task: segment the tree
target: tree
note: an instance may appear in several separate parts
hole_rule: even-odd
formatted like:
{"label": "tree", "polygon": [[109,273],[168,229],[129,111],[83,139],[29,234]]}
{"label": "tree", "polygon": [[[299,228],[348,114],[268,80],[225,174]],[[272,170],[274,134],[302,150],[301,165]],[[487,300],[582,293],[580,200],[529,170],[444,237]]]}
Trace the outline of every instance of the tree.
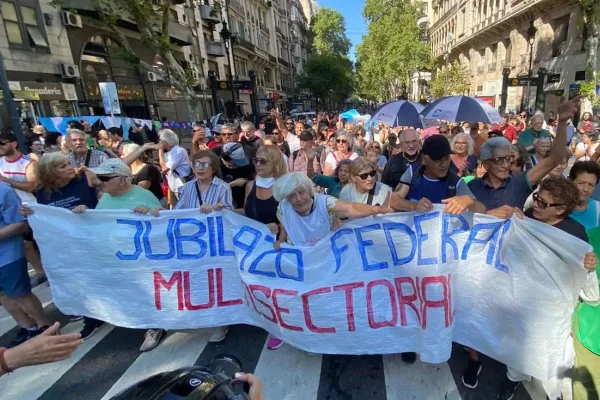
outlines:
{"label": "tree", "polygon": [[422,39],[423,30],[415,23],[422,15],[422,9],[420,1],[413,3],[409,0],[366,0],[363,14],[368,24],[368,30],[357,50],[358,92],[363,97],[380,100],[386,97],[391,98],[397,96],[407,84],[413,72],[421,70],[427,70],[431,68],[431,52],[428,44]]}
{"label": "tree", "polygon": [[455,62],[447,66],[443,66],[441,70],[437,73],[430,86],[432,95],[437,98],[453,95],[463,95],[468,93],[470,86],[470,73],[468,67],[457,62]]}
{"label": "tree", "polygon": [[326,7],[322,7],[315,15],[312,21],[312,25],[310,29],[310,36],[312,43],[312,52],[319,54],[327,54],[342,57],[348,57],[351,44],[345,33],[345,20],[341,13]]}
{"label": "tree", "polygon": [[319,101],[325,102],[327,100],[338,103],[342,102],[352,94],[353,84],[352,70],[350,61],[334,55],[328,54],[314,54],[309,57],[304,67],[304,70],[297,78],[298,89],[308,91],[316,101],[318,106]]}
{"label": "tree", "polygon": [[[136,54],[127,36],[118,27],[119,20],[128,19],[136,24],[140,34],[142,43],[150,48],[162,58],[163,69],[166,73],[163,77],[174,87],[180,91],[187,101],[190,123],[196,120],[197,101],[194,90],[195,82],[193,76],[193,71],[189,69],[184,69],[181,62],[176,58],[169,34],[170,5],[181,4],[181,0],[164,0],[160,1],[152,0],[91,0],[95,7],[101,20],[116,38],[123,52],[123,58],[138,66],[142,66],[151,71],[157,71],[154,67],[140,59]],[[200,6],[201,0],[192,0],[191,4],[195,7]],[[54,0],[54,6],[62,6],[63,0]],[[214,3],[217,13],[220,9],[218,0]]]}
{"label": "tree", "polygon": [[596,87],[600,82],[600,78],[598,72],[598,50],[600,39],[600,2],[597,0],[579,0],[583,18],[584,28],[587,32],[587,39],[585,45],[587,55],[586,60],[586,81],[581,83],[580,94],[585,98],[585,103],[582,108],[582,111],[590,111],[590,106],[594,105],[600,107],[600,97],[596,93]]}

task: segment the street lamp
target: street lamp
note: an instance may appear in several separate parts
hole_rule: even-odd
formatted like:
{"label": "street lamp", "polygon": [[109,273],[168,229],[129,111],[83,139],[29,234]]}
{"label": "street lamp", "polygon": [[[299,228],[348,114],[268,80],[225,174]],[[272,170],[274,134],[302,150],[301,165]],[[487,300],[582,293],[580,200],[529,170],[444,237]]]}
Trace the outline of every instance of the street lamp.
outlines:
{"label": "street lamp", "polygon": [[225,45],[228,62],[229,77],[229,81],[231,90],[232,99],[234,106],[234,117],[237,112],[237,103],[235,93],[233,77],[232,66],[232,62],[230,54],[230,46],[232,37],[232,33],[229,30],[227,26],[227,22],[223,21],[222,24],[222,28],[220,32],[220,35]]}
{"label": "street lamp", "polygon": [[533,47],[535,42],[535,38],[537,31],[537,29],[534,24],[534,21],[532,20],[529,27],[527,31],[529,46],[530,47],[529,52],[529,64],[528,77],[526,102],[527,112],[529,112],[530,92],[530,85],[532,76],[533,58]]}

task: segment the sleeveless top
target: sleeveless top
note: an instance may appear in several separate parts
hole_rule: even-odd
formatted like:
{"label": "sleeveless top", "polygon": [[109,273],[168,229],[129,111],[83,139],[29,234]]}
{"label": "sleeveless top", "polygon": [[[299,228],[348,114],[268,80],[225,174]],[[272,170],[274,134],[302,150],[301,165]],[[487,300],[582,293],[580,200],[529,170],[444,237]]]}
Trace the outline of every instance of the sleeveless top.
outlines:
{"label": "sleeveless top", "polygon": [[256,194],[256,183],[254,183],[250,192],[247,197],[244,207],[245,214],[247,217],[264,224],[274,223],[278,223],[277,214],[277,209],[279,204],[272,195],[269,199],[259,199]]}
{"label": "sleeveless top", "polygon": [[89,186],[86,174],[81,174],[81,175],[71,180],[68,184],[56,191],[49,194],[43,189],[39,189],[34,193],[38,203],[50,206],[68,209],[71,210],[80,205],[84,205],[90,209],[94,209],[98,202],[95,188]]}
{"label": "sleeveless top", "polygon": [[291,203],[284,199],[279,205],[279,218],[287,232],[290,244],[304,246],[313,246],[320,240],[331,232],[331,215],[328,209],[328,200],[330,196],[319,194],[314,195],[313,209],[308,215],[302,216],[296,212]]}
{"label": "sleeveless top", "polygon": [[[26,173],[27,168],[33,160],[27,155],[22,155],[17,160],[11,161],[6,160],[6,157],[0,157],[0,174],[9,179],[21,182],[27,182]],[[16,189],[15,189],[22,202],[36,202],[35,196],[31,193]]]}

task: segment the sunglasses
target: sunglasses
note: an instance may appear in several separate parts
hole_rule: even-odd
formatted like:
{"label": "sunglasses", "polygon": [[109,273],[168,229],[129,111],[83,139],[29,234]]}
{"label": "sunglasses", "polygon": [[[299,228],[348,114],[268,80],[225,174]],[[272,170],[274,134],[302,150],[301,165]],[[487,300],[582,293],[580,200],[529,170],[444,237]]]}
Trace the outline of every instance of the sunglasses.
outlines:
{"label": "sunglasses", "polygon": [[548,203],[543,200],[539,197],[539,193],[534,193],[533,195],[533,199],[534,201],[540,208],[545,209],[549,207],[557,207],[562,206],[565,204],[557,203]]}
{"label": "sunglasses", "polygon": [[194,168],[208,168],[212,166],[211,162],[205,162],[197,161],[197,160],[192,163],[194,164],[192,164]]}
{"label": "sunglasses", "polygon": [[339,143],[346,143],[349,141],[345,139],[336,139],[336,142]]}
{"label": "sunglasses", "polygon": [[498,157],[489,159],[486,161],[489,161],[497,165],[501,165],[505,163],[507,164],[511,164],[513,162],[514,158],[513,156],[507,156],[505,157]]}
{"label": "sunglasses", "polygon": [[0,141],[0,146],[4,146],[8,144],[9,143],[11,142],[9,141]]}
{"label": "sunglasses", "polygon": [[285,122],[285,125],[292,125],[295,123],[291,122]]}
{"label": "sunglasses", "polygon": [[365,180],[369,177],[375,177],[377,173],[376,170],[373,170],[367,173],[359,174],[358,176],[361,180]]}
{"label": "sunglasses", "polygon": [[117,177],[118,176],[112,176],[98,175],[97,177],[99,181],[100,181],[104,183],[108,182]]}
{"label": "sunglasses", "polygon": [[445,130],[440,130],[439,133],[442,134],[446,134],[450,132],[446,130]]}
{"label": "sunglasses", "polygon": [[202,132],[205,130],[201,129],[193,129],[193,132]]}
{"label": "sunglasses", "polygon": [[258,166],[262,166],[267,164],[271,162],[271,161],[266,159],[260,158],[254,158],[253,160],[254,164]]}

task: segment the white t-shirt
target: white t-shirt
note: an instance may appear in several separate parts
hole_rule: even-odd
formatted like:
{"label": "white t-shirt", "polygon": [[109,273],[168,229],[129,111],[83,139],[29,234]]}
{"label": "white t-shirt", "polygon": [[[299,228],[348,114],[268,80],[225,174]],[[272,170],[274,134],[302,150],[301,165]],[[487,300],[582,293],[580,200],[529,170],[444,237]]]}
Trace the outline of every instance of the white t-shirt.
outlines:
{"label": "white t-shirt", "polygon": [[335,216],[334,216],[337,199],[331,196],[320,194],[318,193],[314,195],[314,209],[307,215],[301,215],[296,212],[291,203],[285,199],[278,204],[277,217],[286,230],[288,237],[288,243],[292,245],[313,246],[320,240],[331,232]]}
{"label": "white t-shirt", "polygon": [[286,140],[290,149],[290,153],[294,153],[296,151],[300,150],[301,144],[300,145],[300,140],[294,133],[290,132],[289,131],[286,137]]}
{"label": "white t-shirt", "polygon": [[590,161],[591,159],[591,155],[593,155],[598,144],[599,143],[595,142],[589,145],[589,146],[582,142],[579,142],[576,146],[576,151],[587,150],[585,155],[577,159],[577,161]]}
{"label": "white t-shirt", "polygon": [[186,151],[181,146],[175,146],[169,151],[164,153],[164,156],[166,165],[169,169],[167,176],[168,185],[171,191],[175,193],[179,193],[184,185],[183,179],[191,174],[191,169],[189,157]]}
{"label": "white t-shirt", "polygon": [[[338,156],[337,157],[336,152],[332,152],[327,155],[327,156],[325,160],[325,164],[329,164],[332,168],[332,170],[335,170],[340,160]],[[358,154],[355,152],[352,153],[347,155],[345,158],[351,160],[358,158]]]}
{"label": "white t-shirt", "polygon": [[[341,190],[340,195],[340,200],[348,202],[367,204],[367,201],[369,196],[369,192],[363,193],[359,193],[356,189],[354,184],[348,184]],[[388,194],[392,192],[392,188],[387,185],[380,182],[376,182],[375,187],[375,191],[371,205],[382,205],[385,201]]]}

